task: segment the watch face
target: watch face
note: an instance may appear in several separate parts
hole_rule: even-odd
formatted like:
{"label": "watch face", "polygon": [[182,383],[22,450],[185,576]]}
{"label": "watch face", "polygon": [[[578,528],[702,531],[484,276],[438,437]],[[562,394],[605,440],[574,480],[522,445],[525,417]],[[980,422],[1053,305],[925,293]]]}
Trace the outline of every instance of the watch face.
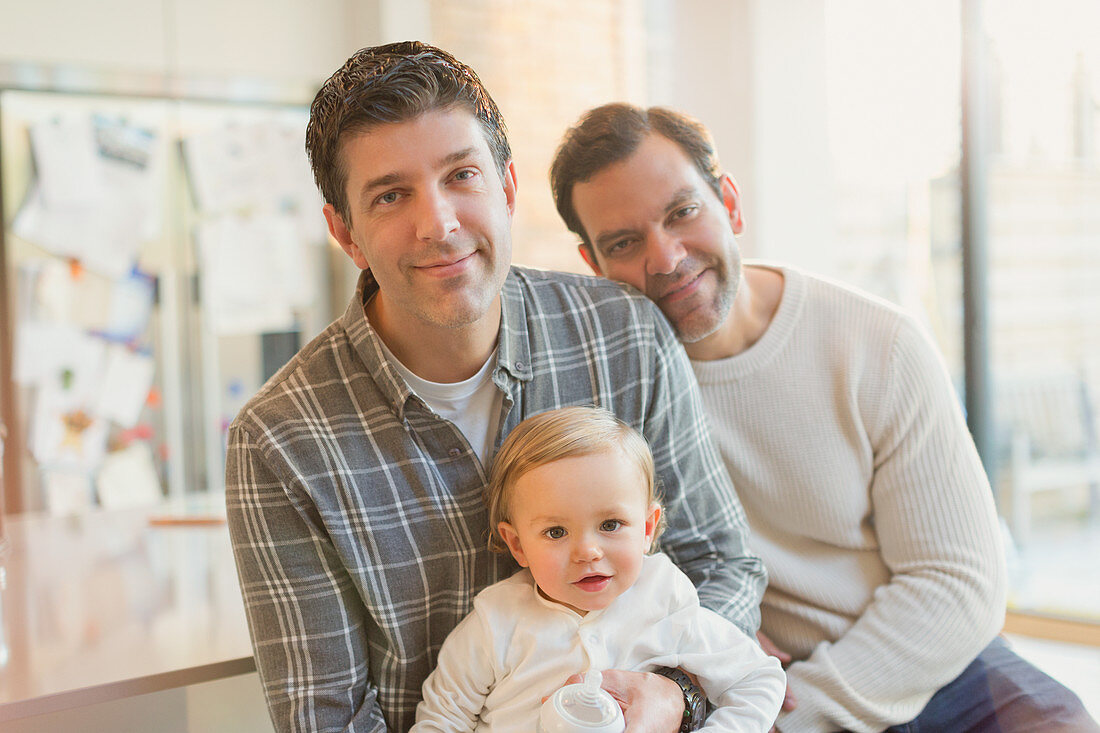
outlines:
{"label": "watch face", "polygon": [[687,702],[691,713],[691,721],[693,730],[698,727],[704,722],[706,714],[706,698],[700,691],[694,691],[689,693]]}

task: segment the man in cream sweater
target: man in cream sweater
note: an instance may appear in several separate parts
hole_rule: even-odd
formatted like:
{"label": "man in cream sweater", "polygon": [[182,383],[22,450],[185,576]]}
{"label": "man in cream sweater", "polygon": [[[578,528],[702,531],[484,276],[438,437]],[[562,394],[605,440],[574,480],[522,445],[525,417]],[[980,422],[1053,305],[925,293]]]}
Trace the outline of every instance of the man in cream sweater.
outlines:
{"label": "man in cream sweater", "polygon": [[771,580],[762,604],[761,645],[788,664],[788,697],[776,725],[780,731],[981,730],[1098,730],[1075,695],[1014,654],[997,635],[1004,619],[1006,580],[1000,534],[991,492],[941,358],[914,321],[892,305],[789,267],[742,263],[735,236],[744,226],[738,186],[721,171],[709,134],[697,121],[669,110],[614,104],[591,110],[567,133],[553,163],[551,181],[557,207],[569,228],[581,237],[580,253],[596,273],[633,285],[657,303],[683,342],[699,381],[712,432],[745,508],[754,549],[766,562]]}

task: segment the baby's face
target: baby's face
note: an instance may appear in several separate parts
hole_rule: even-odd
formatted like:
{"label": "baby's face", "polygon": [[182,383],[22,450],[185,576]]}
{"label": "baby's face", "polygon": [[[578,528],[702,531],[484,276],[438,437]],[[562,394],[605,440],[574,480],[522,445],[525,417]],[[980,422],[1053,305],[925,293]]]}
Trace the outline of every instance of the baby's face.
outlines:
{"label": "baby's face", "polygon": [[561,459],[534,469],[520,477],[511,491],[511,522],[502,522],[498,528],[519,564],[530,569],[543,595],[582,614],[604,608],[636,582],[645,553],[649,550],[660,515],[660,506],[647,504],[645,479],[640,468],[617,449],[607,452]]}

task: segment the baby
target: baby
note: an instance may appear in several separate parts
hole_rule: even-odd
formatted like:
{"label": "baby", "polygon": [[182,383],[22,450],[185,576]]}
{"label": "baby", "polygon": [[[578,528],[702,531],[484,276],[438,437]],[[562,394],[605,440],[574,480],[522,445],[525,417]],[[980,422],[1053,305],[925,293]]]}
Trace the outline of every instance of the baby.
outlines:
{"label": "baby", "polygon": [[762,653],[757,644],[727,620],[700,605],[693,583],[663,554],[649,554],[660,531],[662,508],[655,495],[653,459],[644,438],[605,410],[589,407],[568,407],[527,418],[508,436],[493,464],[487,495],[493,551],[510,551],[523,570],[477,594],[470,614],[449,634],[439,653],[436,670],[425,681],[413,731],[535,731],[541,702],[574,674],[593,669],[651,671],[659,667],[679,668],[696,676],[714,709],[702,730],[768,731],[777,716],[784,695],[785,677],[777,660]]}

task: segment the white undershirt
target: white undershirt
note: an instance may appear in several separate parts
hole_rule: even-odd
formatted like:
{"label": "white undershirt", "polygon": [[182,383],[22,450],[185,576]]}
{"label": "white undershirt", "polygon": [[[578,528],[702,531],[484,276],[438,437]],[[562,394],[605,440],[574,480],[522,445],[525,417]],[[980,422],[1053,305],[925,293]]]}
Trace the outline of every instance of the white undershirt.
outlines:
{"label": "white undershirt", "polygon": [[477,373],[468,379],[454,383],[438,383],[425,380],[413,373],[395,357],[383,342],[379,339],[384,354],[415,393],[437,414],[453,423],[465,437],[477,455],[483,467],[487,467],[494,445],[504,395],[491,380],[497,358],[497,349],[493,351]]}

